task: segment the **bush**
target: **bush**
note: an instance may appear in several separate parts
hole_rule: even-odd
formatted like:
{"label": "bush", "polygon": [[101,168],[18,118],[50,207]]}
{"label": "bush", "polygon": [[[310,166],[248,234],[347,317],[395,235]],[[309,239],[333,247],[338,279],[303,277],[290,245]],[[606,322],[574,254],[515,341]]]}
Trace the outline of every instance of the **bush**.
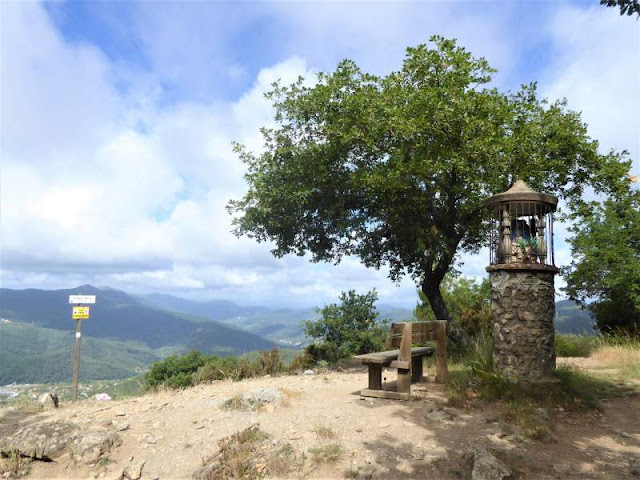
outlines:
{"label": "bush", "polygon": [[236,357],[219,358],[211,355],[203,366],[199,367],[197,371],[192,374],[192,383],[195,384],[227,379],[236,380],[243,378],[242,371],[242,366]]}
{"label": "bush", "polygon": [[145,375],[145,387],[152,388],[164,385],[173,388],[180,388],[192,385],[192,375],[207,362],[207,356],[203,355],[199,351],[192,350],[187,354],[179,357],[175,355],[171,355],[164,360],[153,364],[150,369]]}
{"label": "bush", "polygon": [[277,347],[270,351],[261,351],[256,361],[232,356],[222,358],[214,355],[204,355],[194,350],[183,356],[172,355],[161,361],[154,363],[145,375],[145,388],[148,390],[162,385],[171,388],[183,388],[201,383],[227,379],[236,380],[267,374],[273,374],[284,370],[284,363]]}
{"label": "bush", "polygon": [[555,354],[559,357],[587,357],[596,349],[599,343],[599,339],[597,337],[586,335],[557,335],[555,337]]}
{"label": "bush", "polygon": [[343,292],[340,297],[340,304],[331,304],[317,310],[322,314],[322,318],[318,320],[305,322],[305,335],[316,339],[316,343],[308,346],[305,350],[306,354],[316,361],[326,361],[330,363],[334,363],[343,358],[347,358],[353,355],[362,354],[382,350],[386,341],[388,325],[386,319],[380,322],[374,304],[377,299],[377,294],[375,289],[364,295],[357,295],[353,289],[347,293]]}
{"label": "bush", "polygon": [[259,356],[257,360],[257,366],[259,373],[264,375],[269,374],[273,374],[284,370],[284,366],[282,358],[280,354],[278,347],[274,347],[271,351],[260,351]]}
{"label": "bush", "polygon": [[[462,335],[469,337],[473,337],[485,330],[491,328],[490,295],[490,283],[487,277],[478,282],[474,279],[469,279],[454,273],[450,273],[445,276],[441,286],[442,295],[451,317],[451,324],[448,330],[455,329],[460,330]],[[424,293],[418,289],[419,301],[414,310],[415,317],[421,321],[437,320]]]}
{"label": "bush", "polygon": [[466,363],[471,369],[472,373],[480,378],[486,378],[494,374],[493,353],[493,348],[494,344],[492,336],[487,330],[482,330],[469,342],[470,348],[466,351],[467,358]]}
{"label": "bush", "polygon": [[291,362],[289,366],[289,371],[292,372],[309,369],[315,363],[312,355],[307,352],[308,346],[303,352],[303,353],[295,355]]}
{"label": "bush", "polygon": [[[490,283],[488,279],[484,277],[480,282],[460,276],[455,273],[448,273],[441,284],[441,292],[451,318],[447,325],[448,347],[448,354],[451,359],[460,360],[465,360],[469,352],[474,352],[476,337],[481,336],[491,329],[491,314]],[[437,320],[424,293],[418,289],[419,301],[414,310],[414,316],[420,321],[428,321]]]}

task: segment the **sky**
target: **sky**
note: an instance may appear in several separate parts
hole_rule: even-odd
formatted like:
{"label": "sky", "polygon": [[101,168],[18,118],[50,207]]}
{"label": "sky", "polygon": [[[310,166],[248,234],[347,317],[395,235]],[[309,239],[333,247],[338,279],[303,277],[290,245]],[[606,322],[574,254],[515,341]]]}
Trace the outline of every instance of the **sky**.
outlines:
{"label": "sky", "polygon": [[[340,265],[313,264],[303,257],[273,258],[268,244],[233,236],[225,204],[245,194],[244,167],[231,148],[234,140],[259,153],[263,145],[259,127],[273,125],[273,112],[264,94],[276,79],[289,84],[300,75],[312,80],[318,71],[332,71],[341,59],[351,58],[365,71],[383,75],[400,68],[406,47],[426,43],[433,34],[456,38],[460,44],[498,69],[493,85],[506,92],[536,80],[542,95],[552,100],[566,97],[572,110],[581,111],[592,138],[599,139],[602,151],[627,150],[638,175],[640,146],[640,21],[599,5],[597,0],[578,2],[464,2],[460,1],[422,2],[16,2],[0,1],[0,287],[64,289],[88,283],[137,293],[162,292],[194,299],[224,299],[252,305],[318,306],[337,301],[340,292],[352,289],[362,293],[376,287],[381,303],[412,308],[417,300],[415,284],[408,278],[396,284],[388,279],[386,270],[367,269],[355,258],[346,258]],[[489,260],[486,248],[477,255],[462,255],[460,269],[465,276],[483,278]],[[556,265],[571,261],[563,225],[556,228]]]}

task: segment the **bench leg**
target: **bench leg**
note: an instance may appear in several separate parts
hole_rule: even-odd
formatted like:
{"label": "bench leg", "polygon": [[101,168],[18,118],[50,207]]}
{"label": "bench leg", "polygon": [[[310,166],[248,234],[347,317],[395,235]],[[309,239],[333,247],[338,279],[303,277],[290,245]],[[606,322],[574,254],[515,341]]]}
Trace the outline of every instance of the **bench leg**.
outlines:
{"label": "bench leg", "polygon": [[423,357],[413,357],[412,360],[411,383],[416,383],[422,381],[423,371]]}
{"label": "bench leg", "polygon": [[447,352],[447,338],[446,329],[447,321],[438,321],[438,333],[436,347],[436,383],[447,383],[448,379]]}
{"label": "bench leg", "polygon": [[371,390],[382,390],[382,366],[374,364],[369,364],[368,373],[369,374],[368,387]]}
{"label": "bench leg", "polygon": [[397,384],[397,393],[409,393],[411,384],[411,374],[410,370],[404,369],[398,369]]}

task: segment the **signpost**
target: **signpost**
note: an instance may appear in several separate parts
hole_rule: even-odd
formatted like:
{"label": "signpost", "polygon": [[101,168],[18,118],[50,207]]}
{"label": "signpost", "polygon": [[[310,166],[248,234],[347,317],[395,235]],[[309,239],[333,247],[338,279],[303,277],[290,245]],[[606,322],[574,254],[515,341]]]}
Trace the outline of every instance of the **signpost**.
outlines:
{"label": "signpost", "polygon": [[72,318],[78,320],[84,319],[88,319],[89,317],[89,307],[75,306],[74,305],[72,312]]}
{"label": "signpost", "polygon": [[95,304],[96,302],[96,296],[94,295],[70,295],[69,298],[69,303],[72,304]]}
{"label": "signpost", "polygon": [[74,403],[77,399],[77,393],[80,359],[81,333],[82,319],[89,319],[89,315],[90,307],[79,305],[82,304],[96,304],[96,295],[69,295],[69,304],[76,304],[72,308],[72,319],[76,320],[76,340],[74,356],[73,375],[73,392],[72,399]]}

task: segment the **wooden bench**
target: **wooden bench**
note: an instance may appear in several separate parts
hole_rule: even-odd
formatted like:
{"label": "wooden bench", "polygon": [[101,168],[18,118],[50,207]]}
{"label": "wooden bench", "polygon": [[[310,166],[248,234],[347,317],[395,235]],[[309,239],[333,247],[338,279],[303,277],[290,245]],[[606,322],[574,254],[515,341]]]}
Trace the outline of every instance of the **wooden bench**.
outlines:
{"label": "wooden bench", "polygon": [[[447,365],[446,340],[446,321],[430,321],[428,322],[402,323],[395,323],[391,325],[388,343],[389,348],[400,347],[398,349],[359,355],[353,357],[368,366],[369,380],[368,388],[361,391],[361,396],[406,400],[410,399],[410,384],[423,381],[423,358],[429,356],[436,355],[436,383],[446,383],[448,374]],[[397,386],[396,391],[385,389],[382,383],[382,371],[384,367],[397,369]],[[436,341],[436,347],[410,347],[415,343],[422,343],[428,341]]]}

